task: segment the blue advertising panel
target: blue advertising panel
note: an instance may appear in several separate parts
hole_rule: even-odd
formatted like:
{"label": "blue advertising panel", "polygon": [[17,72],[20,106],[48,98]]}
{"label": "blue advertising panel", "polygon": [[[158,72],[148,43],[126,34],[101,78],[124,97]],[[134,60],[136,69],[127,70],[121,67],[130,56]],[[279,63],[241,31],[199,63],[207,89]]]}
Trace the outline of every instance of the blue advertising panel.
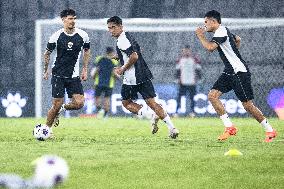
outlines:
{"label": "blue advertising panel", "polygon": [[[181,115],[187,115],[190,111],[190,99],[186,96],[181,97],[181,105],[177,113],[177,106],[177,96],[178,86],[175,84],[156,84],[154,85],[157,97],[156,98],[157,102],[161,104],[166,110],[169,114],[173,114],[178,113]],[[210,86],[197,86],[198,91],[194,98],[195,103],[194,110],[197,116],[210,116],[217,115],[211,104],[208,100],[207,95],[208,91],[210,90]],[[228,93],[223,95],[221,99],[222,103],[223,103],[226,110],[229,114],[239,116],[243,116],[247,115],[245,110],[242,105],[240,101],[238,100],[233,92]],[[122,101],[120,93],[114,92],[111,97],[111,114],[114,116],[130,115],[131,113],[122,106]],[[94,89],[90,89],[85,91],[85,97],[86,99],[84,109],[84,114],[91,114],[95,111],[94,98]],[[146,106],[144,101],[141,96],[136,102],[137,103]]]}

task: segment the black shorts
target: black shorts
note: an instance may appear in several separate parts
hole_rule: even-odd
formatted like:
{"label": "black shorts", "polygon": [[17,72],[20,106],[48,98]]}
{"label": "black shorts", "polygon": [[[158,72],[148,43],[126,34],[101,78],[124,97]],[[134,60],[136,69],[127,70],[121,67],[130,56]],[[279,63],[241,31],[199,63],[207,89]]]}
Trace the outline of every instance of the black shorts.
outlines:
{"label": "black shorts", "polygon": [[99,97],[100,96],[104,93],[105,98],[106,97],[110,97],[112,95],[112,91],[113,89],[109,87],[101,86],[96,86],[95,89],[95,97]]}
{"label": "black shorts", "polygon": [[54,76],[51,78],[52,90],[52,97],[55,98],[63,98],[65,94],[65,88],[68,95],[68,98],[72,98],[73,94],[79,94],[83,95],[84,94],[83,89],[80,78],[79,77],[73,78],[62,78]]}
{"label": "black shorts", "polygon": [[253,91],[251,83],[251,74],[248,72],[237,72],[239,73],[233,75],[229,75],[224,73],[220,76],[213,86],[212,89],[218,90],[219,91],[223,93],[226,93],[232,90],[234,90],[235,93],[238,99],[242,102],[246,102],[250,100],[254,99]]}
{"label": "black shorts", "polygon": [[136,85],[129,85],[123,84],[121,90],[122,100],[136,100],[138,97],[138,92],[141,94],[144,100],[147,99],[156,97],[156,96],[155,92],[154,87],[151,81],[149,79],[149,81]]}

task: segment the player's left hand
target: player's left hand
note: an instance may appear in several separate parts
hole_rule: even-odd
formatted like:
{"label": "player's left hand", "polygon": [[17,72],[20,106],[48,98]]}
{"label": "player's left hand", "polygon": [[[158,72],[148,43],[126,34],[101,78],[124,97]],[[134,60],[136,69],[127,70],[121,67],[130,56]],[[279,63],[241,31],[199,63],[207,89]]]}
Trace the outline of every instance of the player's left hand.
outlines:
{"label": "player's left hand", "polygon": [[88,69],[84,68],[82,70],[81,76],[81,80],[86,81],[87,79],[87,70]]}
{"label": "player's left hand", "polygon": [[205,35],[205,28],[203,27],[198,27],[195,32],[198,37],[204,37]]}

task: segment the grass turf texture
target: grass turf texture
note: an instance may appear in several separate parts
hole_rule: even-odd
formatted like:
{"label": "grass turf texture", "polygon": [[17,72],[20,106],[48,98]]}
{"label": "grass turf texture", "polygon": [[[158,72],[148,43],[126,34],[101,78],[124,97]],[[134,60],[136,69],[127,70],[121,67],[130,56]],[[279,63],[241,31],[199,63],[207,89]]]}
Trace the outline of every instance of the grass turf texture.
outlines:
{"label": "grass turf texture", "polygon": [[[180,137],[175,140],[169,139],[165,123],[159,122],[160,131],[155,135],[151,135],[149,121],[130,118],[111,118],[105,121],[92,118],[73,118],[69,119],[61,119],[60,127],[52,129],[57,139],[42,142],[35,140],[32,135],[33,127],[38,123],[44,123],[44,120],[28,119],[0,119],[0,173],[16,173],[27,179],[34,173],[30,162],[44,154],[56,154],[66,159],[70,167],[70,174],[68,179],[60,188],[80,188],[84,189],[99,188],[193,188],[226,188],[249,188],[265,189],[270,188],[284,188],[284,140],[283,135],[284,131],[283,122],[276,119],[270,119],[270,123],[278,130],[278,136],[273,143],[264,143],[264,132],[260,125],[253,119],[232,119],[240,131],[237,135],[224,142],[217,142],[217,137],[224,129],[220,120],[216,118],[172,119],[174,123],[180,131]],[[224,156],[225,152],[234,147],[244,154],[236,158]]]}

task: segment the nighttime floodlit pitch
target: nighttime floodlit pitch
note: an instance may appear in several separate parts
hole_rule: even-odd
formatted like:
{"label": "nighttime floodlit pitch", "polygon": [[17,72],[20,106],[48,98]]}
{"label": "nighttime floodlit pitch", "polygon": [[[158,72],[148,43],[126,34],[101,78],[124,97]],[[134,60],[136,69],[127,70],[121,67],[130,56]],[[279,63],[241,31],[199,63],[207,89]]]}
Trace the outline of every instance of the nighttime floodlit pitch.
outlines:
{"label": "nighttime floodlit pitch", "polygon": [[[283,138],[284,129],[282,121],[275,118],[269,118],[270,122],[279,133],[278,137],[271,143],[264,143],[265,133],[262,127],[253,118],[236,118],[232,119],[239,131],[236,136],[230,137],[227,141],[219,142],[216,138],[225,130],[220,118],[207,118],[203,117],[187,118],[173,118],[173,122],[178,128],[180,132],[179,138],[173,140],[168,137],[168,130],[164,122],[159,122],[159,132],[153,135],[151,131],[150,121],[145,119],[127,118],[110,118],[106,119],[84,118],[61,118],[59,127],[53,128],[54,138],[38,143],[30,133],[36,123],[44,123],[44,119],[25,118],[19,119],[0,119],[0,167],[1,173],[13,173],[21,176],[26,179],[35,172],[31,169],[30,162],[44,154],[55,154],[65,159],[69,166],[69,175],[67,181],[58,187],[62,189],[90,188],[178,188],[185,189],[192,188],[196,189],[217,188],[239,188],[243,189],[256,188],[260,189],[271,188],[284,188],[282,176],[284,172],[284,161]],[[233,158],[223,155],[230,149],[236,149],[244,155]],[[232,178],[228,183],[228,178]]]}

